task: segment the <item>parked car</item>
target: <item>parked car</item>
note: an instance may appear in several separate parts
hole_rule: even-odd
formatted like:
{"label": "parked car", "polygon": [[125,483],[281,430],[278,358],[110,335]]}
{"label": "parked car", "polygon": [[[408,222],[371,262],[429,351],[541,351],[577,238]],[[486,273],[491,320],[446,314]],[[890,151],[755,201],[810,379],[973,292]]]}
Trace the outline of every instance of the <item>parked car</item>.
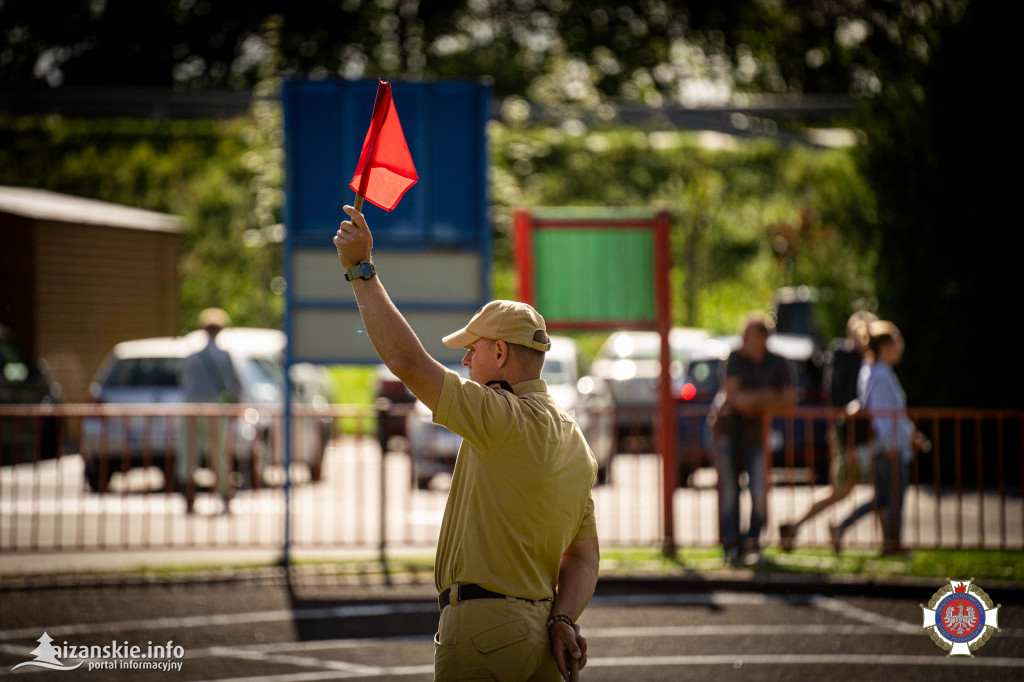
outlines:
{"label": "parked car", "polygon": [[[677,427],[678,455],[681,483],[685,483],[690,474],[699,467],[712,465],[712,434],[707,422],[707,413],[720,387],[729,354],[740,346],[740,336],[710,338],[701,348],[693,352],[683,374],[673,386],[673,395],[679,405]],[[821,406],[825,404],[822,376],[823,355],[815,340],[810,336],[776,333],[769,336],[768,349],[786,359],[795,382],[798,406]],[[816,480],[826,480],[828,459],[826,419],[815,419],[809,424],[812,438],[810,453]],[[789,430],[788,419],[777,418],[772,421],[770,440],[773,456],[773,467],[786,468],[787,434]],[[804,468],[807,461],[807,419],[793,418],[792,423],[794,467]]]}
{"label": "parked car", "polygon": [[[0,324],[0,405],[54,405],[60,402],[61,386],[50,379],[42,364],[31,355],[9,328]],[[0,466],[31,462],[37,458],[46,460],[57,456],[58,419],[52,416],[38,418],[9,416],[0,418]]]}
{"label": "parked car", "polygon": [[[410,483],[420,489],[427,489],[431,481],[436,475],[453,472],[458,451],[461,445],[462,438],[444,427],[433,423],[433,413],[426,405],[414,397],[413,407],[405,417],[405,433],[410,461]],[[445,364],[446,368],[458,372],[463,378],[468,378],[468,369],[461,364]]]}
{"label": "parked car", "polygon": [[[542,376],[554,400],[577,421],[593,451],[599,466],[599,481],[606,481],[614,448],[614,425],[609,408],[611,400],[606,388],[589,378],[579,379],[578,369],[580,352],[576,341],[569,337],[551,336],[552,345],[546,356]],[[407,419],[406,427],[411,465],[411,483],[421,489],[427,488],[436,474],[453,472],[461,438],[443,427],[434,424],[432,413],[422,402],[416,401]],[[460,364],[449,367],[468,378],[468,369]]]}
{"label": "parked car", "polygon": [[[660,334],[652,331],[618,331],[611,334],[601,347],[590,369],[590,374],[604,381],[609,387],[616,412],[616,434],[620,451],[631,440],[628,449],[638,446],[635,439],[640,439],[640,446],[649,445],[654,432],[654,417],[658,408],[658,390],[661,372],[660,353]],[[681,375],[690,353],[701,346],[709,337],[709,333],[703,329],[676,327],[671,329],[669,339],[671,356],[670,375],[675,378]]]}
{"label": "parked car", "polygon": [[417,399],[398,378],[384,364],[380,364],[376,371],[375,409],[377,417],[377,437],[382,452],[407,449],[407,417]]}
{"label": "parked car", "polygon": [[[281,422],[258,410],[259,406],[280,406],[283,387],[283,354],[285,335],[276,329],[227,328],[217,336],[217,345],[229,353],[241,387],[239,402],[255,406],[233,421],[226,442],[234,444],[233,460],[246,487],[255,479],[262,483],[266,470],[254,471],[252,454],[256,441],[262,448],[264,465],[269,463],[271,450],[281,439],[274,434]],[[182,396],[178,381],[178,372],[185,358],[207,342],[206,332],[199,330],[185,336],[142,339],[119,343],[107,354],[90,387],[91,399],[97,403],[124,404],[181,404]],[[141,417],[90,417],[83,419],[82,430],[86,480],[92,491],[104,490],[113,471],[122,471],[124,457],[130,469],[143,466],[146,460],[163,471],[173,471],[174,452],[167,447],[180,437],[181,418]],[[293,434],[293,459],[307,468],[313,481],[320,479],[323,454],[331,435],[331,420],[326,417],[296,419]],[[293,404],[325,408],[329,403],[329,379],[325,369],[316,365],[297,364],[292,366]],[[109,460],[105,468],[100,461],[105,452]]]}
{"label": "parked car", "polygon": [[678,404],[677,415],[677,458],[680,485],[686,485],[691,474],[699,468],[712,465],[713,460],[711,455],[712,435],[707,422],[707,416],[715,396],[719,390],[726,360],[731,352],[739,346],[741,339],[737,336],[708,338],[699,348],[693,350],[682,374],[674,381],[672,393]]}

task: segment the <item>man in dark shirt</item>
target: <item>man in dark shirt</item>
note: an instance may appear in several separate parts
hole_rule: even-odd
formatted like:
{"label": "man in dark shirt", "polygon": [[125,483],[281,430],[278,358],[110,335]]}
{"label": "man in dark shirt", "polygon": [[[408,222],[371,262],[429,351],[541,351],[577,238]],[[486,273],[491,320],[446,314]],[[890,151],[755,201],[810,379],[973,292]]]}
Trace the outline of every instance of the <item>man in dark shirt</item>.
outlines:
{"label": "man in dark shirt", "polygon": [[[766,517],[767,497],[764,440],[762,417],[766,410],[795,405],[796,394],[790,369],[784,358],[766,350],[772,324],[763,315],[752,314],[746,319],[743,329],[741,347],[731,353],[726,363],[722,388],[715,399],[720,507],[720,534],[727,560],[734,564],[739,563],[744,551],[758,553],[759,537]],[[747,472],[752,505],[745,543],[740,543],[739,494],[739,473]]]}

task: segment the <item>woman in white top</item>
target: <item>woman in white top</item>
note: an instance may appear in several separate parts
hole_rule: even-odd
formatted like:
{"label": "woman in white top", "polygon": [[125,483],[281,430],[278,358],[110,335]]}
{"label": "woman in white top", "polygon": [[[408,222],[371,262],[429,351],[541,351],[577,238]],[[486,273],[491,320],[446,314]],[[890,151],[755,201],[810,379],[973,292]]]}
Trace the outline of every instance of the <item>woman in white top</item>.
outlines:
{"label": "woman in white top", "polygon": [[843,534],[854,522],[876,509],[882,523],[886,552],[900,551],[901,512],[904,493],[909,482],[910,465],[913,460],[915,447],[925,451],[931,449],[928,439],[918,431],[906,412],[906,396],[893,368],[903,357],[904,341],[897,327],[889,321],[876,321],[869,324],[869,336],[868,349],[858,377],[857,393],[862,409],[868,413],[874,434],[873,446],[875,498],[857,508],[837,526],[832,528],[833,545],[838,549]]}

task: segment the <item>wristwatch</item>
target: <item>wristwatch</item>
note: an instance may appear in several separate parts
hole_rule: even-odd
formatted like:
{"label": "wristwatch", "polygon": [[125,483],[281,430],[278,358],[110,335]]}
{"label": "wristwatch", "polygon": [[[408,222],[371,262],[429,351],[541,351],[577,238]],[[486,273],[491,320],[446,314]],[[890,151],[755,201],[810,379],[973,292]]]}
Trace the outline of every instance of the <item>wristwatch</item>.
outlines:
{"label": "wristwatch", "polygon": [[351,281],[354,279],[363,279],[368,280],[377,274],[374,266],[371,262],[365,261],[361,261],[346,271],[345,276],[346,281]]}

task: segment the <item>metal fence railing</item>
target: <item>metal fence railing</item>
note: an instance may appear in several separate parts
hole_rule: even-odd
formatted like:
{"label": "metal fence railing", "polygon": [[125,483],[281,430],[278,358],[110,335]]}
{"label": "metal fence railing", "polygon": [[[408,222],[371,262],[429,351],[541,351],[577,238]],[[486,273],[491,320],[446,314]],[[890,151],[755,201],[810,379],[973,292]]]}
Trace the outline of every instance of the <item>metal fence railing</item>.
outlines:
{"label": "metal fence railing", "polygon": [[[0,406],[0,555],[16,552],[81,552],[115,550],[264,548],[385,550],[407,548],[431,551],[438,535],[456,442],[404,405],[390,408],[408,418],[406,434],[382,440],[373,406],[294,406],[292,464],[285,476],[282,409],[263,405],[82,405]],[[902,542],[908,547],[1024,549],[1024,480],[1023,411],[910,410],[911,417],[932,443],[929,452],[915,452],[902,509]],[[702,408],[681,408],[677,416],[678,447],[668,468],[650,444],[658,441],[647,433],[619,433],[605,479],[593,489],[603,546],[664,546],[664,508],[673,513],[674,546],[718,545],[718,499],[713,442]],[[778,523],[797,518],[814,500],[827,493],[837,443],[834,410],[798,408],[765,419],[771,485],[765,543],[779,542]],[[795,543],[804,546],[830,546],[830,526],[855,507],[870,501],[874,493],[870,465],[848,495],[806,524]],[[879,524],[871,517],[851,527],[843,546],[880,547],[883,539]],[[663,476],[674,465],[681,480],[667,506],[662,503]]]}

